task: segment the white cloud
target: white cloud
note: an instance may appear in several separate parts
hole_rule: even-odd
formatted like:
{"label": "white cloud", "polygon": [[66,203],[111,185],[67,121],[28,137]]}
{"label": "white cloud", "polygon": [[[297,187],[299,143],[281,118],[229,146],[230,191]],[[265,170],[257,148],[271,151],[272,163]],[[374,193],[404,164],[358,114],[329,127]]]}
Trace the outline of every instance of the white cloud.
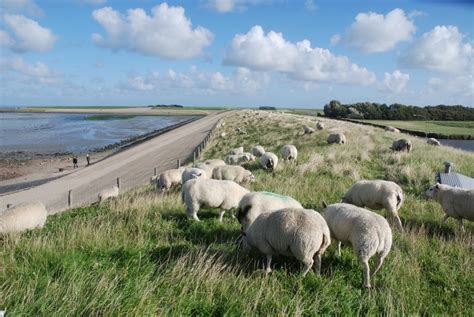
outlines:
{"label": "white cloud", "polygon": [[25,62],[22,58],[17,57],[8,58],[0,59],[0,70],[5,72],[10,71],[23,76],[29,79],[32,79],[40,83],[49,84],[60,82],[62,74],[58,72],[51,69],[45,64],[40,62],[36,62],[35,64],[29,64]]}
{"label": "white cloud", "polygon": [[437,26],[432,30],[424,34],[412,47],[407,50],[400,60],[401,64],[407,67],[427,69],[449,74],[461,74],[469,73],[472,75],[474,67],[474,49],[471,42],[464,41],[464,35],[459,32],[456,26]]}
{"label": "white cloud", "polygon": [[402,73],[398,70],[396,70],[391,74],[387,72],[384,73],[384,79],[382,84],[379,90],[388,92],[396,94],[400,93],[404,91],[410,79],[410,75]]}
{"label": "white cloud", "polygon": [[263,89],[270,82],[270,77],[267,73],[253,72],[245,68],[237,68],[229,77],[219,72],[203,71],[194,66],[186,72],[176,72],[175,70],[169,69],[163,78],[156,72],[151,73],[147,76],[135,75],[128,76],[127,81],[119,83],[119,88],[123,90],[148,91],[162,92],[171,90],[186,94],[211,94],[226,93],[251,95]]}
{"label": "white cloud", "polygon": [[314,0],[306,0],[304,5],[306,10],[311,11],[313,11],[317,9],[319,7],[315,4]]}
{"label": "white cloud", "polygon": [[2,38],[1,44],[6,46],[17,52],[25,52],[29,51],[42,52],[46,52],[52,49],[57,38],[51,31],[51,30],[40,25],[35,21],[20,15],[13,15],[7,14],[2,17],[5,23],[11,31],[14,36],[10,36],[3,31],[1,36]]}
{"label": "white cloud", "polygon": [[[432,89],[432,93],[439,92],[445,92],[451,95],[455,96],[459,96],[470,97],[474,96],[474,78],[473,74],[466,74],[466,75],[451,77],[446,77],[442,78],[434,77],[430,78],[428,82],[429,87]],[[471,106],[472,104],[472,98],[471,100]]]}
{"label": "white cloud", "polygon": [[0,8],[5,11],[3,12],[16,13],[26,13],[30,15],[37,16],[41,16],[43,15],[43,11],[38,7],[34,0],[3,0],[1,1],[0,2]]}
{"label": "white cloud", "polygon": [[346,30],[344,34],[339,37],[340,42],[363,52],[368,53],[386,52],[394,48],[399,43],[405,41],[410,41],[416,29],[414,24],[410,17],[407,16],[403,10],[396,8],[385,15],[372,12],[364,13],[359,13],[355,18],[355,22]]}
{"label": "white cloud", "polygon": [[209,45],[213,39],[214,35],[208,30],[200,26],[193,29],[191,20],[186,17],[184,8],[169,6],[166,2],[152,8],[150,17],[142,8],[133,9],[129,9],[126,15],[122,16],[119,12],[110,7],[94,10],[92,14],[94,18],[105,30],[106,34],[106,38],[99,34],[95,33],[92,36],[92,40],[96,45],[117,50],[123,49],[140,53],[147,55],[153,55],[171,59],[184,59],[196,57],[202,55],[203,48]]}
{"label": "white cloud", "polygon": [[367,85],[375,82],[375,75],[366,69],[350,62],[348,58],[344,56],[335,56],[329,50],[321,48],[311,48],[309,40],[304,40],[300,42],[294,43],[289,42],[284,39],[282,33],[278,33],[271,31],[266,34],[260,26],[255,26],[246,34],[236,34],[226,52],[224,60],[224,64],[246,67],[254,70],[265,71],[277,71],[285,74],[291,78],[298,80],[348,84]]}
{"label": "white cloud", "polygon": [[226,13],[236,11],[243,11],[247,9],[251,5],[256,5],[267,2],[271,2],[271,0],[207,0],[206,4],[208,8],[216,11],[222,13]]}

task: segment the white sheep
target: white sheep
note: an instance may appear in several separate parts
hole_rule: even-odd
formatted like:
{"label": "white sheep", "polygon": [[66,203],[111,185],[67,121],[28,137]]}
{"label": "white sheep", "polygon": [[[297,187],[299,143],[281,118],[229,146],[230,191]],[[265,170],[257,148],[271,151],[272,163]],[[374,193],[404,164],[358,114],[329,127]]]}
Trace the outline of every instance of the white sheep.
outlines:
{"label": "white sheep", "polygon": [[252,154],[248,153],[243,153],[245,154],[235,155],[228,155],[226,159],[227,164],[233,165],[237,165],[255,160],[255,158]]}
{"label": "white sheep", "polygon": [[106,188],[100,191],[98,195],[99,203],[100,203],[110,198],[118,197],[119,193],[119,187],[117,186],[111,186],[113,187]]}
{"label": "white sheep", "polygon": [[182,167],[180,168],[167,170],[159,174],[158,179],[156,183],[157,187],[162,191],[166,191],[170,189],[174,185],[178,186],[182,184],[182,176],[184,169],[186,168]]}
{"label": "white sheep", "polygon": [[232,181],[225,180],[205,179],[193,179],[183,184],[182,191],[182,201],[187,205],[187,216],[198,221],[197,213],[201,207],[218,208],[222,209],[218,220],[222,221],[225,211],[233,208],[237,208],[239,203],[243,196],[249,192],[247,189]]}
{"label": "white sheep", "polygon": [[324,128],[324,124],[322,122],[318,121],[316,124],[316,128],[319,130],[323,130]]}
{"label": "white sheep", "polygon": [[429,138],[428,140],[427,138],[427,144],[436,146],[440,146],[441,144],[437,139],[433,138]]}
{"label": "white sheep", "polygon": [[390,126],[386,126],[385,129],[385,131],[390,132],[396,133],[400,133],[400,130],[394,127]]}
{"label": "white sheep", "polygon": [[330,134],[327,139],[327,143],[330,144],[331,144],[335,143],[341,145],[346,143],[346,138],[344,134],[342,133],[333,133],[335,134]]}
{"label": "white sheep", "polygon": [[214,168],[212,176],[213,179],[224,180],[229,180],[233,181],[237,183],[247,182],[251,182],[255,181],[255,177],[251,172],[240,166],[230,165],[223,166],[219,166]]}
{"label": "white sheep", "polygon": [[237,214],[237,218],[244,231],[248,228],[259,215],[266,212],[271,212],[285,208],[303,208],[299,202],[289,196],[285,196],[269,192],[251,192],[246,194],[239,203],[239,208]]}
{"label": "white sheep", "polygon": [[273,153],[269,152],[265,152],[260,158],[260,163],[263,169],[267,169],[272,171],[275,170],[278,164],[278,157]]}
{"label": "white sheep", "polygon": [[442,224],[450,217],[454,218],[458,220],[461,231],[465,231],[463,223],[463,218],[474,222],[474,189],[457,188],[442,184],[437,183],[429,188],[426,193],[427,197],[435,200],[440,203],[445,213]]}
{"label": "white sheep", "polygon": [[229,155],[237,155],[242,154],[244,153],[244,149],[242,146],[237,148],[232,149],[229,151]]}
{"label": "white sheep", "polygon": [[30,229],[38,228],[42,228],[46,222],[47,216],[47,211],[44,205],[40,202],[36,202],[32,203],[25,203],[17,205],[6,210],[0,213],[0,233],[8,233],[19,232]]}
{"label": "white sheep", "polygon": [[395,220],[400,231],[403,232],[403,227],[398,212],[404,200],[403,190],[399,185],[393,182],[384,180],[360,180],[353,185],[346,193],[342,199],[342,202],[352,204],[361,207],[365,207],[378,210],[385,208],[391,218]]}
{"label": "white sheep", "polygon": [[205,171],[209,179],[212,175],[214,168],[218,166],[223,166],[227,164],[222,160],[220,159],[210,159],[203,162],[197,163],[194,167],[201,169]]}
{"label": "white sheep", "polygon": [[293,145],[284,145],[281,150],[282,156],[284,160],[293,161],[291,160],[296,160],[297,158],[298,153],[296,147]]}
{"label": "white sheep", "polygon": [[271,264],[272,256],[280,254],[287,256],[292,256],[304,264],[303,275],[304,277],[312,267],[318,276],[320,275],[321,265],[321,257],[330,244],[330,232],[325,220],[319,213],[313,210],[297,209],[288,208],[279,210],[271,213],[264,213],[258,216],[250,226],[246,232],[242,231],[242,246],[245,251],[255,248],[266,255],[266,267],[265,271],[267,274],[271,272]]}
{"label": "white sheep", "polygon": [[410,140],[404,139],[400,139],[393,142],[392,145],[391,149],[395,151],[407,151],[408,154],[411,151],[412,147],[412,143]]}
{"label": "white sheep", "polygon": [[376,257],[375,267],[372,271],[372,275],[376,274],[382,265],[385,258],[390,251],[392,243],[392,232],[386,219],[379,215],[366,209],[349,204],[341,203],[326,206],[323,215],[329,227],[331,234],[331,238],[338,243],[338,254],[340,257],[340,251],[341,243],[352,246],[354,252],[363,267],[364,287],[371,288],[370,278],[371,272],[369,265],[370,258],[375,255]]}
{"label": "white sheep", "polygon": [[304,134],[311,134],[315,132],[316,131],[312,128],[307,126],[304,126]]}
{"label": "white sheep", "polygon": [[265,152],[265,150],[263,146],[258,145],[254,146],[251,150],[251,153],[256,157],[261,157]]}
{"label": "white sheep", "polygon": [[209,178],[209,176],[203,169],[194,167],[188,167],[187,169],[186,167],[182,173],[182,179],[181,183],[184,184],[188,181],[192,179],[202,178],[207,179]]}

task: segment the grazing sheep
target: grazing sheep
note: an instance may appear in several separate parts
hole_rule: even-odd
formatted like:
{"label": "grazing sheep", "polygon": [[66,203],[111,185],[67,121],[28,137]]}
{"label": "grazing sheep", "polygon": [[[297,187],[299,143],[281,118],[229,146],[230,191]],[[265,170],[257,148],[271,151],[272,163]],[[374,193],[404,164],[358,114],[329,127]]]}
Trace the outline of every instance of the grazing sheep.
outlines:
{"label": "grazing sheep", "polygon": [[192,179],[202,178],[207,179],[209,178],[208,174],[203,169],[194,167],[188,167],[187,169],[186,167],[182,173],[182,182],[180,183],[184,184],[188,181]]}
{"label": "grazing sheep", "polygon": [[218,166],[223,166],[227,164],[222,160],[220,159],[211,159],[203,162],[197,163],[194,167],[201,169],[205,171],[209,179],[212,175],[214,168]]}
{"label": "grazing sheep", "polygon": [[243,153],[245,154],[233,155],[228,155],[226,159],[226,162],[231,165],[239,165],[243,163],[255,160],[255,158],[252,154],[248,153]]}
{"label": "grazing sheep", "polygon": [[239,155],[244,153],[244,149],[241,145],[241,147],[235,148],[230,150],[229,155]]}
{"label": "grazing sheep", "polygon": [[400,139],[393,142],[391,149],[395,151],[404,151],[406,150],[408,154],[411,151],[412,145],[411,141],[406,139]]}
{"label": "grazing sheep", "polygon": [[363,267],[364,285],[367,288],[371,288],[369,260],[372,256],[376,256],[375,268],[371,271],[373,276],[379,270],[385,258],[390,251],[392,243],[392,232],[385,218],[377,214],[366,209],[349,204],[340,203],[326,206],[323,215],[329,227],[332,239],[338,242],[338,256],[340,256],[340,251],[341,243],[351,245],[355,253]]}
{"label": "grazing sheep", "polygon": [[316,131],[312,128],[307,126],[304,126],[304,134],[311,134],[315,132]]}
{"label": "grazing sheep", "polygon": [[461,231],[465,231],[463,223],[463,218],[474,222],[474,189],[468,189],[452,187],[447,185],[437,183],[429,188],[426,193],[427,197],[435,200],[440,203],[446,215],[443,217],[442,224],[450,217],[457,219],[459,223]]}
{"label": "grazing sheep", "polygon": [[400,130],[394,127],[390,126],[386,126],[385,129],[385,131],[390,132],[396,133],[400,133]]}
{"label": "grazing sheep", "polygon": [[265,150],[263,146],[257,145],[258,146],[254,146],[251,150],[251,152],[254,156],[258,157],[261,157],[265,152]]}
{"label": "grazing sheep", "polygon": [[255,181],[255,177],[251,172],[240,166],[230,165],[223,166],[219,166],[214,168],[212,176],[213,179],[224,180],[229,180],[233,181],[237,183],[247,182],[251,182]]}
{"label": "grazing sheep", "polygon": [[44,205],[40,202],[33,203],[25,203],[17,205],[6,210],[0,213],[0,233],[6,233],[19,232],[30,229],[38,228],[42,228],[46,221],[47,215],[47,211]]}
{"label": "grazing sheep", "polygon": [[330,144],[336,143],[337,144],[341,145],[346,143],[346,138],[344,134],[340,133],[336,133],[334,134],[330,134],[327,139],[327,143]]}
{"label": "grazing sheep", "polygon": [[437,139],[433,138],[429,138],[428,140],[427,138],[427,144],[436,146],[440,146],[441,144]]}
{"label": "grazing sheep", "polygon": [[284,145],[281,150],[282,156],[284,160],[289,160],[287,161],[296,160],[297,158],[297,150],[295,146],[293,145]]}
{"label": "grazing sheep", "polygon": [[101,190],[98,195],[99,203],[100,203],[110,198],[117,197],[119,194],[119,187],[117,186],[112,186],[112,187]]}
{"label": "grazing sheep", "polygon": [[183,166],[182,168],[174,169],[167,170],[159,174],[158,179],[156,183],[157,187],[162,191],[166,191],[170,189],[173,185],[177,185],[178,186],[182,184],[182,176],[183,172],[185,169]]}
{"label": "grazing sheep", "polygon": [[267,170],[267,169],[272,171],[275,170],[278,164],[278,158],[275,154],[270,152],[265,152],[260,158],[260,163],[263,169]]}
{"label": "grazing sheep", "polygon": [[239,203],[243,196],[249,192],[247,189],[232,181],[225,180],[205,179],[193,179],[183,184],[182,191],[182,201],[186,204],[188,217],[192,218],[198,221],[197,213],[201,207],[219,208],[223,209],[220,214],[219,219],[221,222],[225,212],[225,211],[233,208],[237,208]]}
{"label": "grazing sheep", "polygon": [[385,208],[387,210],[390,217],[395,220],[400,231],[403,232],[403,229],[401,221],[398,215],[398,212],[404,200],[403,190],[399,185],[391,181],[379,180],[362,180],[355,183],[346,193],[342,199],[342,203],[347,203],[355,205],[359,207],[365,207],[378,210]]}
{"label": "grazing sheep", "polygon": [[316,124],[316,128],[319,130],[323,130],[324,128],[324,124],[322,122],[318,121]]}
{"label": "grazing sheep", "polygon": [[299,202],[289,196],[285,196],[269,192],[252,192],[245,195],[239,203],[239,207],[237,215],[237,219],[245,232],[248,228],[259,215],[266,212],[271,212],[285,208],[303,208]]}
{"label": "grazing sheep", "polygon": [[267,256],[265,273],[271,273],[271,264],[272,256],[279,254],[287,256],[292,256],[304,264],[303,277],[313,267],[317,275],[320,276],[321,262],[321,257],[330,244],[330,232],[325,220],[318,212],[311,210],[288,208],[269,213],[264,213],[258,216],[250,226],[246,232],[242,231],[242,246],[245,251],[249,251],[254,247]]}

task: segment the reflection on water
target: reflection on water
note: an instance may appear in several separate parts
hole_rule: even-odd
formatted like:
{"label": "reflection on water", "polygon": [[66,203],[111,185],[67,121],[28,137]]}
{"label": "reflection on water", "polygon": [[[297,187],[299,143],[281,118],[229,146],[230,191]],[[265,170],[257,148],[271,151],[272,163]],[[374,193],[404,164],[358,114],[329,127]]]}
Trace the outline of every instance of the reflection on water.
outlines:
{"label": "reflection on water", "polygon": [[444,139],[439,139],[440,143],[444,145],[450,146],[452,147],[474,152],[474,140],[462,140]]}
{"label": "reflection on water", "polygon": [[0,113],[0,152],[19,151],[25,151],[41,153],[58,153],[69,152],[78,153],[104,147],[128,138],[148,133],[192,118],[192,116],[137,116],[124,119],[111,119],[109,115],[107,120],[86,120],[86,118],[97,115],[84,114],[36,113]]}

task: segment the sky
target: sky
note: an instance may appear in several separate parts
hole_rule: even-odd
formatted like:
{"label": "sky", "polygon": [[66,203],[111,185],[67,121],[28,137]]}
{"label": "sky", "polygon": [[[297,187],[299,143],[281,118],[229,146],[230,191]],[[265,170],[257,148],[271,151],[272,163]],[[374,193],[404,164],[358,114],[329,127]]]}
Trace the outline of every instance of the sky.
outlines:
{"label": "sky", "polygon": [[409,1],[227,0],[163,1],[143,0],[0,0],[0,106],[142,106],[160,104],[180,104],[188,106],[234,106],[245,107],[268,106],[299,108],[321,108],[332,99],[347,103],[362,102],[399,103],[423,106],[440,104],[474,106],[474,1]]}

